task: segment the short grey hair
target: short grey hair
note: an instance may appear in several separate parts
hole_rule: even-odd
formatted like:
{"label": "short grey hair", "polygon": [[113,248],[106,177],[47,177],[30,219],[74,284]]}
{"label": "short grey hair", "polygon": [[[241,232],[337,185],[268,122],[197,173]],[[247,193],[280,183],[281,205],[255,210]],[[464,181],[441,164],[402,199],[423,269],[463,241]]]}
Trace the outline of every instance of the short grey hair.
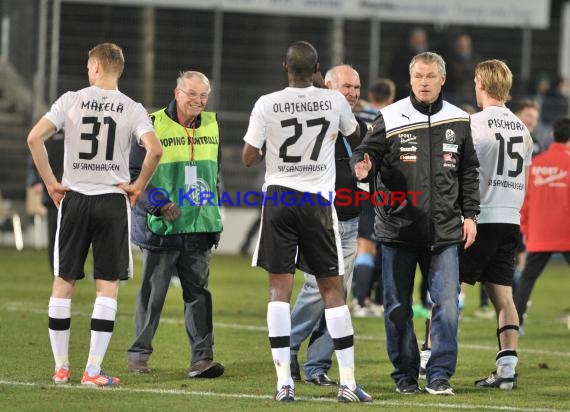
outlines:
{"label": "short grey hair", "polygon": [[434,52],[423,52],[413,57],[410,63],[409,68],[409,72],[411,76],[414,65],[418,61],[422,61],[425,63],[430,64],[435,62],[437,64],[440,75],[445,76],[446,72],[445,62],[442,57],[438,54]]}
{"label": "short grey hair", "polygon": [[211,89],[210,82],[207,76],[206,77],[203,73],[196,71],[181,71],[177,79],[177,87],[181,89],[184,85],[184,80],[190,79],[196,77],[198,77],[207,87],[208,85],[208,95],[211,91]]}

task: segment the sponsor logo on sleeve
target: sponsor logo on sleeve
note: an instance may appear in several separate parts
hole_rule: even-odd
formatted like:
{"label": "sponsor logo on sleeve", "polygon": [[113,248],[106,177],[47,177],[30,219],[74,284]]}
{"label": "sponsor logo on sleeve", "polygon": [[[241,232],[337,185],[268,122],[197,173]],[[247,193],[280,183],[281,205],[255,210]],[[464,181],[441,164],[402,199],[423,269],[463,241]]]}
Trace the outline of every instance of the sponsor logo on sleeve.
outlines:
{"label": "sponsor logo on sleeve", "polygon": [[400,138],[400,143],[401,145],[408,144],[417,144],[417,136],[409,133],[401,133],[398,135]]}
{"label": "sponsor logo on sleeve", "polygon": [[400,156],[400,160],[403,162],[408,162],[406,163],[412,162],[416,162],[417,160],[417,155],[415,154],[401,154]]}

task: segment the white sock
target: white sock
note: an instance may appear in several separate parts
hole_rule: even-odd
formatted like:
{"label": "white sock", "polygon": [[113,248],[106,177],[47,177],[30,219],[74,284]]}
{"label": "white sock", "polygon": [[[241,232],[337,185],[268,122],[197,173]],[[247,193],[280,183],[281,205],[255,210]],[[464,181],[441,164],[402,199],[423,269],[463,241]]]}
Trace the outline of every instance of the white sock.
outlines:
{"label": "white sock", "polygon": [[503,349],[498,352],[496,357],[497,375],[503,378],[513,378],[515,374],[515,369],[517,365],[518,361],[518,357],[516,351],[512,349]]}
{"label": "white sock", "polygon": [[269,302],[267,312],[267,321],[272,355],[277,375],[277,390],[286,385],[294,386],[290,370],[290,340],[291,326],[290,303],[276,301]]}
{"label": "white sock", "polygon": [[431,356],[431,349],[428,349],[420,351],[420,367],[425,369],[426,367],[427,369],[427,363],[428,363]]}
{"label": "white sock", "polygon": [[325,309],[325,316],[328,330],[334,342],[336,356],[339,365],[340,385],[346,385],[352,390],[356,390],[356,383],[354,373],[354,352],[353,337],[354,333],[349,310],[347,304],[339,307]]}
{"label": "white sock", "polygon": [[466,297],[465,293],[461,292],[460,292],[458,296],[458,306],[459,310],[463,310],[465,306]]}
{"label": "white sock", "polygon": [[69,369],[69,361],[68,354],[69,348],[70,328],[71,306],[71,299],[55,298],[51,296],[48,306],[49,328],[49,334],[51,346],[55,362],[55,368],[56,372],[60,368],[64,368]]}
{"label": "white sock", "polygon": [[90,377],[96,376],[100,374],[102,362],[108,347],[112,334],[117,308],[117,301],[109,297],[97,297],[94,304],[91,322],[91,336],[89,356],[87,363],[86,370]]}

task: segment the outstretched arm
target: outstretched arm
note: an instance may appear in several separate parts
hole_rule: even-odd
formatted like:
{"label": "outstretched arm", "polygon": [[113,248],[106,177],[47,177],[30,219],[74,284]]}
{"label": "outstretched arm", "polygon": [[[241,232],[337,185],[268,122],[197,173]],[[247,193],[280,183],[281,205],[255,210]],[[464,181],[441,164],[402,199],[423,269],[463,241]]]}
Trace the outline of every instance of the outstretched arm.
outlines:
{"label": "outstretched arm", "polygon": [[372,168],[372,164],[369,156],[368,153],[364,153],[363,160],[356,162],[354,166],[354,171],[355,177],[359,180],[363,180],[367,178],[369,173]]}

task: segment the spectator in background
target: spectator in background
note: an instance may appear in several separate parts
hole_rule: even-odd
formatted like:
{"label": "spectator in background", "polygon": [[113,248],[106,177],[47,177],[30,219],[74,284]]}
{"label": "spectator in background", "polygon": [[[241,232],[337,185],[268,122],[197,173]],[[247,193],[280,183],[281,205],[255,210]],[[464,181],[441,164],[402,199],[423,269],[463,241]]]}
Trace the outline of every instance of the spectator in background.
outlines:
{"label": "spectator in background", "polygon": [[[54,249],[57,226],[57,221],[58,209],[49,195],[35,166],[32,158],[30,157],[28,164],[26,183],[28,191],[39,193],[41,197],[41,203],[46,209],[48,243],[48,255],[52,275],[54,272]],[[50,139],[45,142],[46,149],[52,169],[56,179],[61,180],[63,175],[64,157],[64,136],[63,131],[57,133]]]}
{"label": "spectator in background", "polygon": [[391,80],[386,78],[379,78],[373,83],[368,92],[366,105],[360,108],[354,107],[354,112],[357,118],[362,120],[369,126],[371,125],[381,109],[387,105],[393,103],[394,99],[395,99],[396,89],[395,83]]}
{"label": "spectator in background", "polygon": [[390,69],[389,76],[394,81],[396,88],[396,100],[398,100],[409,96],[411,88],[410,89],[409,66],[410,62],[413,57],[418,54],[428,50],[428,32],[423,28],[417,27],[410,30],[408,37],[407,47],[402,50],[398,49],[392,58]]}
{"label": "spectator in background", "polygon": [[[191,350],[190,367],[187,373],[187,378],[216,378],[224,374],[224,366],[214,360],[213,306],[211,293],[208,288],[212,248],[218,244],[222,230],[222,218],[218,202],[220,178],[220,137],[217,113],[205,111],[211,89],[209,80],[202,72],[186,71],[180,73],[176,81],[174,96],[167,107],[152,113],[151,117],[161,142],[175,141],[163,147],[164,155],[146,191],[133,211],[132,241],[142,249],[143,261],[142,281],[136,300],[134,338],[128,352],[128,370],[132,373],[150,373],[148,361],[153,351],[152,340],[157,330],[172,275],[177,274],[180,280],[184,305],[184,323]],[[131,152],[130,161],[131,177],[138,176],[144,155],[144,149],[135,146]],[[192,199],[195,204],[177,196],[181,189],[198,191],[201,196]],[[155,199],[150,189],[159,188],[170,195],[170,199]],[[202,193],[211,193],[211,204],[200,204]]]}
{"label": "spectator in background", "polygon": [[521,213],[521,230],[525,239],[527,253],[525,266],[514,297],[522,332],[522,326],[527,308],[528,301],[536,281],[542,273],[552,254],[558,252],[562,253],[565,260],[570,264],[570,117],[566,116],[557,120],[553,126],[553,133],[554,141],[547,150],[534,158],[530,170],[527,192]]}
{"label": "spectator in background", "polygon": [[456,37],[451,55],[448,59],[447,70],[448,75],[446,82],[446,98],[452,103],[458,105],[468,104],[475,106],[476,103],[473,96],[473,80],[475,67],[479,60],[474,53],[472,39],[468,34],[461,34]]}
{"label": "spectator in background", "polygon": [[[380,244],[377,245],[374,235],[374,207],[370,199],[366,199],[361,202],[361,211],[358,229],[357,254],[354,265],[353,294],[356,302],[352,310],[353,317],[381,316],[383,312],[383,298]],[[381,109],[394,102],[396,90],[393,80],[381,78],[375,81],[369,91],[368,96],[371,106],[365,110],[357,113],[357,117],[371,125]],[[360,188],[370,193],[374,193],[374,182],[368,184],[359,183]],[[371,298],[374,283],[376,285],[373,302]]]}
{"label": "spectator in background", "polygon": [[539,72],[535,77],[532,88],[531,93],[531,99],[537,102],[537,103],[541,108],[544,97],[551,87],[551,79],[549,75],[545,72]]}
{"label": "spectator in background", "polygon": [[541,144],[542,150],[546,150],[553,140],[552,131],[552,126],[556,120],[568,115],[568,98],[565,79],[560,76],[556,76],[551,83],[550,87],[543,97],[541,108],[540,128],[542,133],[538,138]]}
{"label": "spectator in background", "polygon": [[520,101],[515,107],[514,110],[514,114],[520,119],[530,132],[533,139],[533,156],[534,156],[542,152],[544,149],[541,145],[541,143],[534,134],[540,119],[540,108],[539,104],[535,101],[528,99]]}
{"label": "spectator in background", "polygon": [[[534,100],[523,100],[515,106],[514,113],[523,123],[527,128],[531,135],[533,142],[533,157],[544,150],[540,141],[536,138],[535,131],[539,122],[540,116],[540,106]],[[513,293],[515,292],[521,277],[523,269],[525,265],[525,259],[526,255],[525,250],[525,243],[521,232],[519,235],[519,241],[516,255],[515,268],[513,280]]]}

